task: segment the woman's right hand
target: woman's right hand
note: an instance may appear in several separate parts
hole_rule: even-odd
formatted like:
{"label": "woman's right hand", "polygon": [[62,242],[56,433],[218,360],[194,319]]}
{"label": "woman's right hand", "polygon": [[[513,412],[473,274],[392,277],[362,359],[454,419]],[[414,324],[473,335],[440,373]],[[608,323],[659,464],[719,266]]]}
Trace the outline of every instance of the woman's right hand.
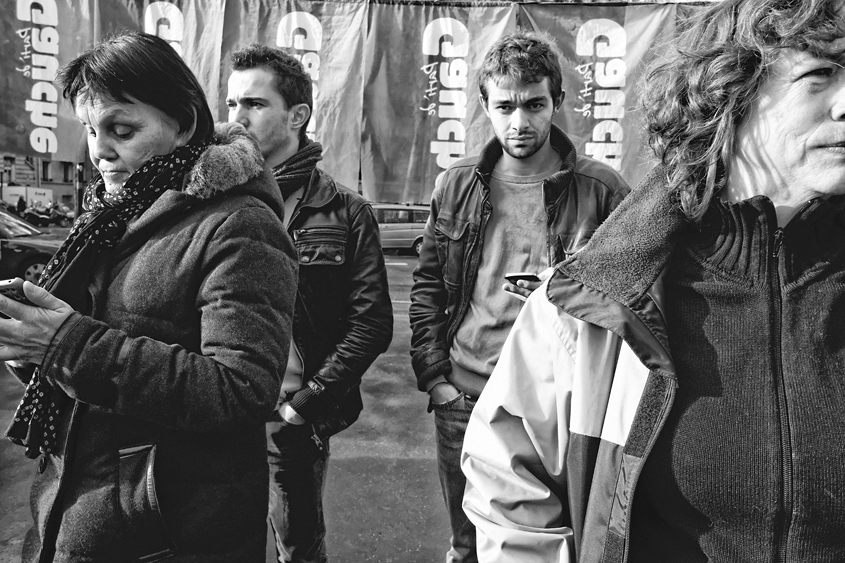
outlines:
{"label": "woman's right hand", "polygon": [[0,295],[0,311],[10,317],[10,319],[0,319],[0,361],[7,361],[11,360],[40,365],[54,336],[67,317],[74,312],[73,308],[44,289],[26,281],[21,288],[32,305],[26,305]]}

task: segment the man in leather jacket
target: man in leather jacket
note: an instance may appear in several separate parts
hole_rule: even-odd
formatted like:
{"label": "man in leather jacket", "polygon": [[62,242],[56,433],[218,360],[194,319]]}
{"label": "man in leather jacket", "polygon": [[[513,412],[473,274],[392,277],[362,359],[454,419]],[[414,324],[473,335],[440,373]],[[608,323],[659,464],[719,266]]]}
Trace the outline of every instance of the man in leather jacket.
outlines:
{"label": "man in leather jacket", "polygon": [[[610,166],[579,155],[566,135],[551,122],[563,103],[560,57],[551,38],[539,33],[517,32],[496,42],[484,59],[479,82],[481,103],[496,134],[477,157],[460,160],[439,177],[431,202],[431,210],[411,294],[412,361],[419,389],[430,394],[429,411],[434,410],[440,480],[453,532],[446,561],[476,562],[475,530],[461,508],[465,482],[458,463],[469,416],[498,358],[503,344],[525,298],[550,275],[553,266],[585,245],[595,230],[630,191],[626,183]],[[505,282],[505,275],[510,272],[538,273],[534,281]]]}
{"label": "man in leather jacket", "polygon": [[275,536],[278,561],[327,562],[322,500],[329,450],[329,437],[355,422],[362,408],[360,380],[375,358],[387,349],[392,337],[392,309],[377,224],[370,205],[360,196],[337,184],[329,175],[315,167],[322,155],[322,146],[305,135],[312,108],[311,79],[299,61],[281,51],[254,44],[232,55],[232,74],[228,83],[229,120],[239,122],[258,139],[267,167],[272,169],[285,201],[285,225],[297,250],[300,268],[291,348],[278,408],[268,424],[268,457],[271,469],[269,520]]}

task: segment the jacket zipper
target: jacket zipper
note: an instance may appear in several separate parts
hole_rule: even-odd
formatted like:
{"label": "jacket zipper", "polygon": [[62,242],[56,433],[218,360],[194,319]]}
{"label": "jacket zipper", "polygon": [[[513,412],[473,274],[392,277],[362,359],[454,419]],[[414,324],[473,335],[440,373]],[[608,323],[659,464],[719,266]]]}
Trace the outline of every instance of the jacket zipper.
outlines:
{"label": "jacket zipper", "polygon": [[783,513],[779,528],[777,548],[777,561],[787,561],[788,537],[791,525],[793,509],[793,484],[792,447],[786,386],[783,370],[782,325],[782,296],[780,270],[780,251],[784,241],[784,229],[779,227],[774,234],[772,256],[773,260],[770,277],[771,288],[774,303],[773,336],[774,334],[773,350],[776,370],[777,412],[782,454],[782,487]]}
{"label": "jacket zipper", "polygon": [[[316,397],[322,394],[325,389],[323,385],[316,381],[312,379],[307,382],[307,386],[311,388],[314,392]],[[311,427],[312,433],[311,439],[315,444],[318,450],[322,451],[324,446],[323,442],[320,438],[317,432],[316,428],[312,423]]]}

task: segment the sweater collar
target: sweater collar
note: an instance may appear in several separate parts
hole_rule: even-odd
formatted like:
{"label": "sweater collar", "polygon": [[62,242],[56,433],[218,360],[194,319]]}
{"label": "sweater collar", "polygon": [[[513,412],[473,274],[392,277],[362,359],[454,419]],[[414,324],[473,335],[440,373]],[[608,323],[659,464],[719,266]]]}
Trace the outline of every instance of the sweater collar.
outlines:
{"label": "sweater collar", "polygon": [[780,274],[787,283],[798,280],[809,270],[832,261],[843,252],[842,240],[845,235],[845,213],[843,209],[844,196],[835,196],[828,199],[816,198],[806,203],[785,227],[779,229],[774,205],[766,196],[756,196],[736,203],[714,200],[705,215],[699,230],[690,232],[683,240],[696,260],[753,284],[765,282],[772,270],[782,261],[784,268]]}
{"label": "sweater collar", "polygon": [[[773,249],[774,232],[777,227],[774,209],[768,198],[758,196],[737,204],[712,203],[700,228],[689,223],[669,190],[664,167],[658,166],[651,171],[597,230],[587,245],[559,266],[555,277],[565,276],[605,294],[614,300],[634,309],[642,304],[642,299],[657,281],[682,235],[690,235],[688,241],[700,255],[714,266],[746,274],[759,266],[751,256],[771,256]],[[789,253],[786,258],[789,271],[799,273],[841,251],[841,241],[845,233],[845,196],[836,196],[826,200],[818,199],[808,204],[783,230],[785,239],[800,241],[800,250]],[[556,284],[554,278],[549,287],[549,296],[553,294]],[[759,271],[754,271],[752,277],[760,277]]]}

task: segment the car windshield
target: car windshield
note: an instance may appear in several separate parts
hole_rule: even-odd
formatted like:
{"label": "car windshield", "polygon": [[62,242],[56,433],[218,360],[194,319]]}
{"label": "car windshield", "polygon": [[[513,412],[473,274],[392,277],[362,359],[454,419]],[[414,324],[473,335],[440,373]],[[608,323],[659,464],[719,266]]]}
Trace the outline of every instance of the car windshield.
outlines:
{"label": "car windshield", "polygon": [[28,224],[8,214],[0,212],[0,233],[6,238],[18,238],[41,234],[41,232]]}

